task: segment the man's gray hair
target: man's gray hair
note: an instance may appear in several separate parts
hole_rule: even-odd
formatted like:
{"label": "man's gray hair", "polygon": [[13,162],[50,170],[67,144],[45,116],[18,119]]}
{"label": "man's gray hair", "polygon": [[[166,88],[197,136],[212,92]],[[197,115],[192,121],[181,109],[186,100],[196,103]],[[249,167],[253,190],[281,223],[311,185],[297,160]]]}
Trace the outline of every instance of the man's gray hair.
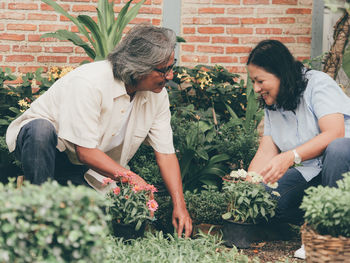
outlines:
{"label": "man's gray hair", "polygon": [[162,64],[166,64],[168,62],[176,44],[176,36],[173,30],[167,28],[144,25],[138,25],[131,29],[124,38],[108,56],[108,60],[112,63],[114,78],[122,81],[127,85],[135,85],[139,79],[148,74],[156,67]]}

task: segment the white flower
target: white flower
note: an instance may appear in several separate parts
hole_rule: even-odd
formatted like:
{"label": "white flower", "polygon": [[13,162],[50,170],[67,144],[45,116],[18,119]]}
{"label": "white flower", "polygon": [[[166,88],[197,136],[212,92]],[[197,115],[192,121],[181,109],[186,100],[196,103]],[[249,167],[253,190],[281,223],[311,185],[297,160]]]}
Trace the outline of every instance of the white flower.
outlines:
{"label": "white flower", "polygon": [[267,186],[273,189],[276,189],[278,187],[278,183],[276,182],[274,183],[267,183]]}
{"label": "white flower", "polygon": [[263,176],[262,176],[259,174],[255,172],[248,172],[248,176],[252,177],[251,178],[252,183],[259,183],[263,181]]}
{"label": "white flower", "polygon": [[231,177],[236,178],[246,178],[247,174],[247,172],[243,169],[238,169],[240,170],[235,171],[237,170],[232,171],[230,174]]}
{"label": "white flower", "polygon": [[276,195],[274,196],[280,197],[280,194],[276,191],[272,191],[271,194]]}

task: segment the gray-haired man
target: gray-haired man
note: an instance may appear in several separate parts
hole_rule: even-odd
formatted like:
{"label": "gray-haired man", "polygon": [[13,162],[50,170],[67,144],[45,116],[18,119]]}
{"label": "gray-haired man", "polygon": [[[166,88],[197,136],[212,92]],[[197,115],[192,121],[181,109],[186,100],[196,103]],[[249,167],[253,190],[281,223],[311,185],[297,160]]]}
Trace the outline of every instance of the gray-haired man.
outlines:
{"label": "gray-haired man", "polygon": [[[173,224],[180,236],[185,228],[185,235],[189,236],[192,230],[192,223],[184,202],[179,165],[173,147],[168,95],[164,87],[165,83],[173,77],[172,69],[175,62],[174,51],[176,36],[172,30],[148,25],[141,25],[133,28],[109,56],[107,60],[90,63],[77,68],[60,79],[46,92],[34,102],[29,109],[9,126],[6,137],[9,150],[14,151],[23,164],[25,178],[38,185],[51,177],[62,183],[68,180],[78,184],[84,182],[83,176],[94,188],[101,188],[101,175],[113,178],[119,173],[130,172],[127,168],[127,164],[145,139],[153,147],[159,168],[173,201]],[[141,185],[146,183],[141,177],[131,172],[132,180]]]}

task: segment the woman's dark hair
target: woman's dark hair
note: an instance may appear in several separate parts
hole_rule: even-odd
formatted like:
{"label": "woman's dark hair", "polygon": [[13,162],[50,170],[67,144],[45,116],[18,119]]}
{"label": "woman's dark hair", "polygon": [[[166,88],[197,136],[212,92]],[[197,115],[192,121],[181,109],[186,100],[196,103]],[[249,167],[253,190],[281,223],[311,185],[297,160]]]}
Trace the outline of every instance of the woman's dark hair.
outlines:
{"label": "woman's dark hair", "polygon": [[[307,85],[307,80],[305,77],[305,73],[303,64],[295,59],[286,46],[277,40],[262,40],[251,52],[248,59],[247,65],[252,64],[262,68],[266,71],[276,76],[280,81],[280,88],[277,97],[275,107],[284,109],[285,110],[295,110],[300,102],[300,99]],[[263,102],[264,106],[268,106]]]}

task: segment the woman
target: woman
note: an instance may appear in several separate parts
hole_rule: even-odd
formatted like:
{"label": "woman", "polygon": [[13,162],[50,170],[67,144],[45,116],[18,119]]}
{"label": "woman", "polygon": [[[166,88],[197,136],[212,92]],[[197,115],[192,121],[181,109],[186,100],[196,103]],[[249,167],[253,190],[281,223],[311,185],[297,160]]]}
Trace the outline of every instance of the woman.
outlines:
{"label": "woman", "polygon": [[265,183],[279,182],[277,190],[280,195],[274,220],[279,223],[284,222],[300,224],[302,220],[303,212],[299,209],[305,189],[312,185],[319,184],[336,187],[336,181],[342,178],[342,173],[350,171],[350,100],[336,83],[325,73],[305,68],[300,62],[296,61],[288,49],[281,42],[274,40],[264,40],[255,47],[250,54],[247,63],[249,75],[253,83],[255,92],[259,94],[265,108],[264,133],[257,152],[250,165],[248,170],[260,173],[264,178]]}

